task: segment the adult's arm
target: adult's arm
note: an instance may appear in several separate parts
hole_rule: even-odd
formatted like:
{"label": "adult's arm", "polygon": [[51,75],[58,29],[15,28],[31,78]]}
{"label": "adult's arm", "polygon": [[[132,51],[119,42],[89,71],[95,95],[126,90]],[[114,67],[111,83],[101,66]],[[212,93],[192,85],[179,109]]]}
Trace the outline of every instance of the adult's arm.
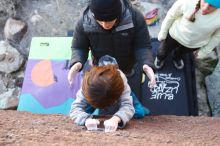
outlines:
{"label": "adult's arm", "polygon": [[89,40],[85,32],[84,33],[83,22],[83,15],[79,20],[77,24],[76,25],[72,42],[72,54],[71,59],[69,64],[69,68],[71,68],[76,62],[80,62],[83,66],[87,60],[88,56],[89,48]]}
{"label": "adult's arm", "polygon": [[170,28],[175,20],[176,19],[181,16],[183,15],[183,7],[182,9],[183,5],[183,4],[185,0],[177,0],[168,11],[167,14],[164,19],[162,23],[160,31],[158,35],[158,40],[161,41],[166,39],[168,33]]}
{"label": "adult's arm", "polygon": [[154,67],[153,62],[153,58],[151,46],[151,42],[147,25],[145,21],[144,17],[141,13],[141,12],[135,9],[134,8],[134,13],[133,13],[135,20],[132,21],[134,21],[135,29],[135,36],[134,45],[135,53],[135,57],[137,61],[141,67],[145,64],[153,68]]}

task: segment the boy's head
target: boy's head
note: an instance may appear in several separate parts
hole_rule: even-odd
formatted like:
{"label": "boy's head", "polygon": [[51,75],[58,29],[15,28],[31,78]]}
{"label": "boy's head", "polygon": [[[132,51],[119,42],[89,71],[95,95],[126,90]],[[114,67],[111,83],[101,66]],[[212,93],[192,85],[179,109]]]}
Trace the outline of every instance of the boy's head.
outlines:
{"label": "boy's head", "polygon": [[117,70],[117,66],[115,65],[108,65],[104,66],[101,66],[93,67],[90,71],[85,74],[82,84],[82,90],[85,97],[85,98],[89,104],[96,108],[104,108],[114,104],[120,97],[124,89],[124,83],[119,71]]}

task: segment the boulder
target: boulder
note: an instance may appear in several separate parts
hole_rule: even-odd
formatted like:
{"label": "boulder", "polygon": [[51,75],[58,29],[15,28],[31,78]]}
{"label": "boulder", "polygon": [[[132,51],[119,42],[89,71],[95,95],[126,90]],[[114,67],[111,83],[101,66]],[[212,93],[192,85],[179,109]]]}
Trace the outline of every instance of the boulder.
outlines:
{"label": "boulder", "polygon": [[8,89],[8,91],[1,94],[0,95],[0,109],[10,109],[14,108],[13,109],[17,107],[18,106],[18,102],[19,100],[17,96],[15,95],[14,94],[14,93],[16,89],[15,88],[13,89]]}
{"label": "boulder", "polygon": [[27,30],[28,27],[26,23],[19,18],[14,17],[10,17],[12,18],[7,19],[4,29],[4,33],[5,39],[9,41],[11,43],[9,44],[19,45],[20,43],[20,42],[24,36],[26,34]]}
{"label": "boulder", "polygon": [[6,41],[0,41],[0,71],[4,73],[11,73],[18,70],[22,65],[24,60],[23,56],[14,48]]}
{"label": "boulder", "polygon": [[0,25],[4,24],[6,20],[10,17],[12,17],[16,15],[16,8],[18,4],[20,1],[21,0],[1,0],[0,3]]}

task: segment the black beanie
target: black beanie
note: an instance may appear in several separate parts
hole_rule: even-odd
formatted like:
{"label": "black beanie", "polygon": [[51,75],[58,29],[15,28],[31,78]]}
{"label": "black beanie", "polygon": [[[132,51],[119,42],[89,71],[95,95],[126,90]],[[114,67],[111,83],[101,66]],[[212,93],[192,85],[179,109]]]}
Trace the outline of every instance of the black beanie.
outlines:
{"label": "black beanie", "polygon": [[97,20],[102,21],[111,21],[115,19],[120,17],[122,8],[121,4],[122,5],[120,0],[91,0],[90,3],[89,7],[90,7],[91,12],[94,14],[94,18]]}

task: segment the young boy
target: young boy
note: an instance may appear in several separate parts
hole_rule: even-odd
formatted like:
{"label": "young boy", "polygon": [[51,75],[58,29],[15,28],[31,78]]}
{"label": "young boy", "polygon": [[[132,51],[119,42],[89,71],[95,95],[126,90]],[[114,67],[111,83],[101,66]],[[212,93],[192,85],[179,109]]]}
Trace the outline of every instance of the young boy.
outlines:
{"label": "young boy", "polygon": [[123,128],[126,124],[133,116],[135,111],[134,110],[130,87],[127,82],[125,75],[118,69],[117,65],[113,64],[109,64],[103,61],[102,66],[98,66],[92,67],[90,71],[86,73],[83,79],[82,84],[82,88],[78,92],[76,96],[76,100],[72,103],[70,114],[71,119],[78,125],[85,125],[88,130],[95,130],[100,123],[97,119],[93,119],[93,115],[87,112],[87,108],[90,107],[101,109],[102,113],[114,115],[109,119],[104,122],[105,132],[112,132],[116,131],[118,127]]}

